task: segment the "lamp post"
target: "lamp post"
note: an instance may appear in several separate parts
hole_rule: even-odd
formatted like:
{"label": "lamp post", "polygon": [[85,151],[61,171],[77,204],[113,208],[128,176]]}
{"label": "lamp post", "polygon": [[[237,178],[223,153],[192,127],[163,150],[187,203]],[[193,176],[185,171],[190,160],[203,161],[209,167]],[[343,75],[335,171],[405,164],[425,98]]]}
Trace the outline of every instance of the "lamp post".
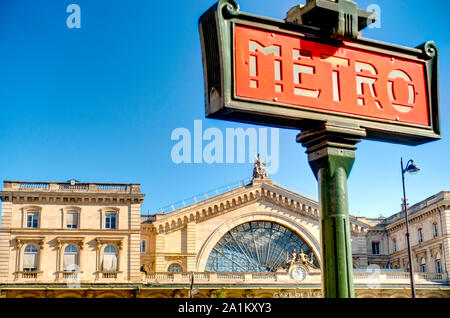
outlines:
{"label": "lamp post", "polygon": [[410,238],[408,222],[408,217],[406,201],[405,180],[405,171],[411,174],[415,174],[420,171],[419,167],[414,164],[413,160],[409,160],[404,169],[403,158],[401,158],[402,183],[403,187],[403,207],[405,216],[406,232],[407,245],[409,261],[409,265],[410,279],[412,298],[416,298],[415,284],[414,281],[413,270],[412,255],[410,242]]}

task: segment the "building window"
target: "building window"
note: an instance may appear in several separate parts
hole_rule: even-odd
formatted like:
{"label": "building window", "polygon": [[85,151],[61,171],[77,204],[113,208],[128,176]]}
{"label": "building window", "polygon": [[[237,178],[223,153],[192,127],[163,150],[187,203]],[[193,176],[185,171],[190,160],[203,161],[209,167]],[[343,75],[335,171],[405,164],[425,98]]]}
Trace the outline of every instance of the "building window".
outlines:
{"label": "building window", "polygon": [[438,253],[435,258],[435,269],[436,273],[442,273],[441,257],[440,253]]}
{"label": "building window", "polygon": [[73,245],[69,245],[65,248],[64,252],[63,265],[63,270],[65,271],[74,272],[72,271],[77,271],[78,267],[78,248]]}
{"label": "building window", "polygon": [[419,228],[418,231],[418,236],[419,244],[422,243],[423,243],[423,233],[422,228]]}
{"label": "building window", "polygon": [[78,212],[67,212],[66,217],[66,228],[73,229],[77,229],[78,227]]}
{"label": "building window", "polygon": [[436,222],[434,222],[433,225],[433,237],[436,238],[439,236],[438,226]]}
{"label": "building window", "polygon": [[116,229],[116,213],[114,212],[107,212],[105,216],[105,228],[108,229]]}
{"label": "building window", "polygon": [[178,264],[171,264],[168,268],[168,272],[177,273],[181,272],[183,271],[182,267]]}
{"label": "building window", "polygon": [[28,212],[27,215],[27,227],[30,228],[38,228],[39,213],[37,212]]}
{"label": "building window", "polygon": [[396,239],[393,239],[393,251],[394,253],[397,252],[397,243]]}
{"label": "building window", "polygon": [[146,251],[146,240],[142,240],[141,243],[141,253],[145,253]]}
{"label": "building window", "polygon": [[23,258],[23,271],[26,272],[36,272],[38,268],[38,248],[33,245],[29,245],[25,248]]}
{"label": "building window", "polygon": [[372,254],[375,255],[380,255],[380,242],[372,242]]}
{"label": "building window", "polygon": [[114,246],[110,245],[109,245],[107,246],[106,246],[103,253],[103,257],[102,268],[104,272],[116,272],[117,270],[117,257],[118,255],[117,250]]}
{"label": "building window", "polygon": [[423,258],[421,259],[420,268],[420,272],[425,273],[426,271],[426,263],[425,258]]}

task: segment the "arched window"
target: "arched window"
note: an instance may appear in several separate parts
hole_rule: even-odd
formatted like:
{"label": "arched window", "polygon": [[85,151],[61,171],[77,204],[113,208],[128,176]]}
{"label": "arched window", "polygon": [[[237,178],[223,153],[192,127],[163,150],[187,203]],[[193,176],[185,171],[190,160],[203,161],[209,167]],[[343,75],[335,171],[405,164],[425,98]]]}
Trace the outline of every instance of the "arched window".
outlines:
{"label": "arched window", "polygon": [[178,264],[171,264],[168,268],[168,272],[177,273],[181,272],[183,271],[182,267]]}
{"label": "arched window", "polygon": [[25,248],[23,258],[23,271],[26,272],[33,272],[37,271],[38,267],[38,256],[39,252],[37,247],[33,245],[29,245]]}
{"label": "arched window", "polygon": [[438,226],[437,222],[434,222],[433,225],[433,237],[436,238],[440,235],[439,234]]}
{"label": "arched window", "polygon": [[426,262],[425,258],[423,258],[421,259],[420,268],[420,272],[425,273],[426,271]]}
{"label": "arched window", "polygon": [[78,248],[73,245],[69,245],[64,249],[63,266],[63,270],[66,271],[72,272],[77,270],[78,266]]}
{"label": "arched window", "polygon": [[423,233],[422,228],[419,228],[418,231],[418,240],[419,244],[423,242]]}
{"label": "arched window", "polygon": [[145,253],[146,251],[146,240],[142,240],[141,243],[141,253]]}
{"label": "arched window", "polygon": [[105,247],[103,254],[103,258],[102,267],[104,272],[116,272],[117,270],[117,259],[118,253],[117,255],[117,250],[114,246],[110,245],[109,245]]}
{"label": "arched window", "polygon": [[435,258],[435,269],[436,273],[442,273],[441,257],[440,253],[437,253],[436,257]]}
{"label": "arched window", "polygon": [[315,267],[320,267],[310,247],[299,235],[289,229],[277,223],[265,221],[252,221],[237,226],[226,233],[222,237],[216,244],[209,255],[206,265],[205,270],[215,272],[275,272],[279,269],[287,266],[286,256],[294,252],[302,254],[314,263]]}

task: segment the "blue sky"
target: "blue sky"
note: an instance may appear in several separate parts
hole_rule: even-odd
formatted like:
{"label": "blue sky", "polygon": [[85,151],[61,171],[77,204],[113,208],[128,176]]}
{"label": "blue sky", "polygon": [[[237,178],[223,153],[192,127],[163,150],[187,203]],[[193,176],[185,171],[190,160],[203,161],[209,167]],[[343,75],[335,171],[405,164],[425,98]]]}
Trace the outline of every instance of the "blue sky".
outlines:
{"label": "blue sky", "polygon": [[[194,120],[202,119],[204,128],[215,127],[220,129],[255,126],[204,119],[204,92],[200,45],[197,22],[200,15],[215,2],[210,0],[182,1],[161,1],[139,0],[128,1],[94,0],[51,1],[47,0],[3,0],[0,4],[0,180],[64,181],[74,178],[84,182],[140,183],[147,196],[142,210],[151,212],[170,203],[249,177],[253,164],[175,164],[171,158],[171,151],[176,142],[171,140],[171,132],[180,126],[193,130]],[[450,166],[449,111],[450,93],[447,84],[450,80],[450,42],[448,36],[450,25],[450,3],[444,0],[425,3],[419,0],[397,1],[379,0],[360,1],[358,6],[365,8],[372,3],[381,7],[381,28],[364,30],[365,37],[408,46],[414,46],[433,39],[440,49],[441,113],[443,140],[413,147],[366,141],[360,143],[354,168],[348,181],[350,213],[367,217],[388,216],[400,210],[401,186],[400,157],[413,158],[422,170],[417,176],[407,176],[407,195],[411,203],[415,203],[443,190],[450,190]],[[317,200],[317,183],[309,167],[304,149],[294,141],[298,131],[282,129],[280,133],[280,169],[272,178],[280,185]],[[241,11],[282,19],[291,7],[305,2],[296,0],[240,0]],[[81,29],[69,29],[66,25],[66,7],[73,2],[81,7]]]}

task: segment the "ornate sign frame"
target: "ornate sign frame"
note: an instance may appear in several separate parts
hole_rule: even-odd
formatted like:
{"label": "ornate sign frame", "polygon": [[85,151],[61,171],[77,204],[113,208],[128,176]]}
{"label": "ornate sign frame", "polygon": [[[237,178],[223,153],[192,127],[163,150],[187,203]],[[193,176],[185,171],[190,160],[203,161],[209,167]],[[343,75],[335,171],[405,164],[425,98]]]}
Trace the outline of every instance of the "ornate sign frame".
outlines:
{"label": "ornate sign frame", "polygon": [[[432,40],[414,48],[405,47],[363,38],[359,38],[353,41],[338,40],[325,35],[319,28],[287,22],[283,20],[268,18],[242,12],[235,0],[220,0],[200,17],[199,26],[202,48],[205,89],[205,99],[206,117],[212,118],[301,130],[310,128],[324,122],[335,123],[346,126],[365,129],[367,133],[366,139],[410,145],[417,145],[441,139],[438,87],[438,49]],[[270,101],[244,97],[236,95],[236,55],[235,34],[236,26],[244,27],[296,37],[322,45],[333,46],[339,48],[348,48],[370,53],[423,64],[426,93],[427,124],[415,124],[392,119],[384,119],[358,115],[341,113],[331,110],[307,108],[300,105],[293,106],[276,100]]]}

